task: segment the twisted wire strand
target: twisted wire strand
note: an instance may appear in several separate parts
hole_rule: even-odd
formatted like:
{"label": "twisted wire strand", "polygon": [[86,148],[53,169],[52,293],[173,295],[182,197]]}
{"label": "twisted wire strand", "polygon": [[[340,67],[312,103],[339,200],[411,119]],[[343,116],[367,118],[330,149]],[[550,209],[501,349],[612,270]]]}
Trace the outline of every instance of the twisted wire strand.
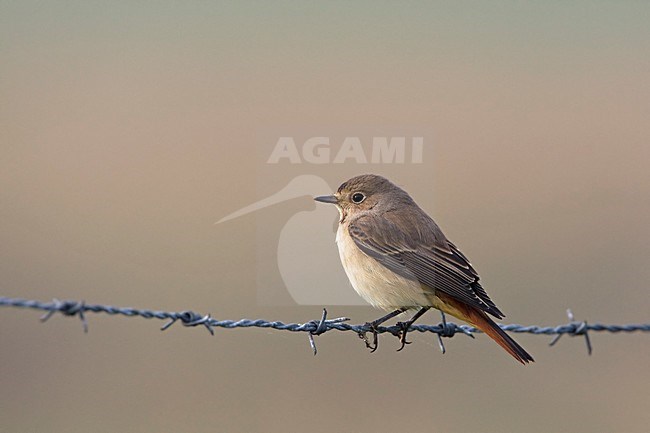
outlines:
{"label": "twisted wire strand", "polygon": [[[68,300],[62,301],[55,299],[49,302],[18,298],[0,297],[0,306],[39,310],[47,312],[40,320],[45,321],[57,312],[67,316],[78,316],[82,322],[84,331],[88,331],[86,313],[101,313],[167,321],[162,327],[163,332],[178,321],[188,327],[203,326],[213,335],[215,328],[233,329],[238,328],[269,328],[277,330],[308,333],[310,343],[315,355],[317,351],[313,337],[331,331],[353,331],[363,338],[366,333],[375,331],[379,334],[388,333],[398,337],[404,328],[397,325],[389,326],[380,326],[373,330],[369,324],[355,324],[345,323],[350,319],[343,317],[332,319],[327,319],[327,312],[324,308],[321,319],[301,323],[286,323],[279,321],[269,321],[262,319],[216,320],[210,314],[204,315],[191,311],[175,312],[95,304],[88,304],[83,301]],[[595,323],[591,324],[586,321],[575,321],[571,311],[567,310],[569,323],[553,326],[546,326],[510,324],[499,325],[503,330],[516,333],[527,333],[535,335],[556,336],[549,345],[554,345],[562,335],[584,336],[589,355],[592,351],[589,332],[627,333],[640,332],[650,332],[650,324],[631,324],[619,325]],[[445,351],[441,337],[450,338],[459,333],[472,337],[481,330],[468,325],[461,325],[445,321],[443,315],[443,321],[437,325],[415,324],[410,327],[409,331],[427,332],[437,334],[441,350]]]}

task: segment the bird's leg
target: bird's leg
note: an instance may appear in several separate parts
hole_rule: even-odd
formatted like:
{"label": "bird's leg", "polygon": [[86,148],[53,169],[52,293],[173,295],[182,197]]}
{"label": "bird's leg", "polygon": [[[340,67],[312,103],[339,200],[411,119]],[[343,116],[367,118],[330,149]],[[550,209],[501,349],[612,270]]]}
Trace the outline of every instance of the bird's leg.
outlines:
{"label": "bird's leg", "polygon": [[371,354],[372,353],[377,350],[378,344],[378,334],[377,330],[378,326],[390,319],[406,311],[408,309],[404,307],[396,310],[371,322],[367,322],[364,326],[368,327],[373,334],[373,342],[374,343],[370,344],[366,335],[368,331],[359,331],[359,336],[365,343],[367,348],[371,350]]}
{"label": "bird's leg", "polygon": [[406,340],[406,336],[409,329],[412,324],[432,307],[422,307],[418,312],[414,314],[412,318],[407,322],[397,322],[397,326],[401,328],[401,333],[400,337],[401,347],[396,351],[401,351],[406,345],[411,343]]}

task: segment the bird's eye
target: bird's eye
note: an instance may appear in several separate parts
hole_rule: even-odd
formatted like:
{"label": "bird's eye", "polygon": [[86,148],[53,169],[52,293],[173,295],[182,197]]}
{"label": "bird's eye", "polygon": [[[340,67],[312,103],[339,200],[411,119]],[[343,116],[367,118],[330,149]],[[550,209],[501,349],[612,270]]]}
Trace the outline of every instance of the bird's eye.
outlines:
{"label": "bird's eye", "polygon": [[357,192],[352,195],[352,201],[357,204],[358,204],[364,201],[366,197],[363,193]]}

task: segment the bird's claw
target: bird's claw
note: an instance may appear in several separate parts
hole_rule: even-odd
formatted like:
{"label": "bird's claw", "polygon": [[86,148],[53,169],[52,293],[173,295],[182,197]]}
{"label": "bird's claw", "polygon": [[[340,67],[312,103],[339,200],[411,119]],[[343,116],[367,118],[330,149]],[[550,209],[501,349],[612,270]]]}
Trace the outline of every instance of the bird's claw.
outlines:
{"label": "bird's claw", "polygon": [[[358,334],[359,338],[363,340],[366,346],[366,348],[370,349],[370,353],[374,353],[378,347],[378,338],[377,325],[372,322],[367,322],[364,327],[371,329],[368,331],[359,331]],[[372,345],[369,341],[367,335],[368,332],[371,332],[373,336]]]}
{"label": "bird's claw", "polygon": [[406,340],[407,333],[409,328],[410,328],[411,323],[409,322],[397,322],[396,325],[400,329],[399,338],[401,345],[399,349],[397,349],[398,352],[403,350],[407,344],[411,344],[412,342]]}

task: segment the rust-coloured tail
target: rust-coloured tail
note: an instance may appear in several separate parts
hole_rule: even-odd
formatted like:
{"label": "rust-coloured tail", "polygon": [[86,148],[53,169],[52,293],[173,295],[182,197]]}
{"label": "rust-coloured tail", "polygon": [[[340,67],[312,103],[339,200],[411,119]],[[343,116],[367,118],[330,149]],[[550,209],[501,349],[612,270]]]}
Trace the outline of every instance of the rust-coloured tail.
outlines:
{"label": "rust-coloured tail", "polygon": [[468,320],[472,325],[481,330],[495,341],[517,360],[523,364],[534,362],[534,360],[531,355],[526,352],[523,348],[493,321],[489,318],[485,312],[469,307],[470,312]]}
{"label": "rust-coloured tail", "polygon": [[513,339],[504,331],[484,312],[443,294],[438,294],[439,298],[443,301],[442,309],[456,317],[469,323],[473,326],[481,330],[495,341],[517,360],[524,365],[535,360]]}

